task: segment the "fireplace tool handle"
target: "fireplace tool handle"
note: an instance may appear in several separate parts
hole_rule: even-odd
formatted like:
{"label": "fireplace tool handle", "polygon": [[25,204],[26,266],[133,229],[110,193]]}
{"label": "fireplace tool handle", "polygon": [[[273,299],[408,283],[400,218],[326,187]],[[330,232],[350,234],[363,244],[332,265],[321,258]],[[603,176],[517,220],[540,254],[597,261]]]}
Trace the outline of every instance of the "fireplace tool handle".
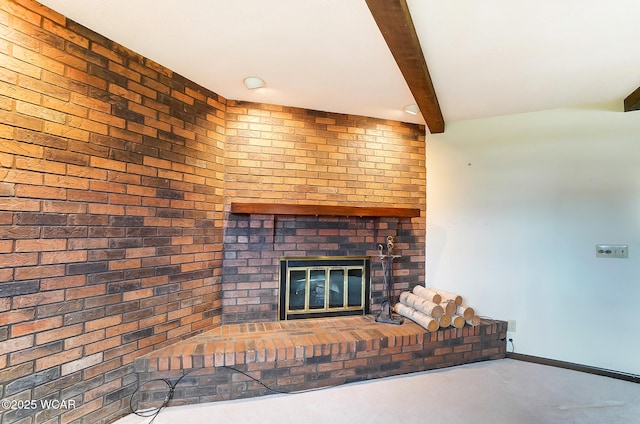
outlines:
{"label": "fireplace tool handle", "polygon": [[385,255],[384,250],[384,246],[381,244],[378,245],[379,256],[382,264],[384,289],[386,289],[386,299],[384,299],[381,305],[381,310],[376,319],[376,322],[386,323],[399,325],[403,323],[403,318],[398,316],[394,316],[392,312],[391,301],[391,297],[393,281],[393,260],[401,256],[393,255],[393,236],[387,236],[387,251]]}

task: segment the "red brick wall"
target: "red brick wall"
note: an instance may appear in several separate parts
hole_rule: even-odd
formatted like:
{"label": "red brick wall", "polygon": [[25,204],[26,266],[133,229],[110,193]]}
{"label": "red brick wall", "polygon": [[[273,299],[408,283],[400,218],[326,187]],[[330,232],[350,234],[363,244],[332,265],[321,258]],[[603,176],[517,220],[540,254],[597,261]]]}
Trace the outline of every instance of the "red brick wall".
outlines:
{"label": "red brick wall", "polygon": [[[222,321],[222,288],[223,226],[230,201],[248,200],[381,205],[425,208],[424,130],[414,125],[268,105],[243,105],[226,99],[30,0],[0,0],[0,398],[76,400],[76,409],[40,411],[0,411],[3,422],[69,422],[77,419],[87,423],[105,422],[127,413],[128,396],[138,385],[131,361],[140,355],[215,326]],[[419,241],[413,256],[424,265],[424,216],[410,221],[408,231]]]}
{"label": "red brick wall", "polygon": [[315,111],[289,107],[229,101],[227,106],[226,181],[227,201],[254,201],[312,204],[316,203],[358,206],[387,206],[425,209],[426,199],[425,135],[424,126],[357,116]]}
{"label": "red brick wall", "polygon": [[0,0],[0,364],[0,399],[43,399],[75,400],[77,408],[69,410],[31,411],[26,410],[0,411],[6,423],[27,416],[23,422],[44,422],[44,416],[61,415],[66,423],[78,417],[92,423],[126,413],[127,396],[137,385],[131,361],[145,352],[218,325],[221,319],[220,279],[222,235],[224,114],[226,101],[219,96],[29,0],[19,1]]}

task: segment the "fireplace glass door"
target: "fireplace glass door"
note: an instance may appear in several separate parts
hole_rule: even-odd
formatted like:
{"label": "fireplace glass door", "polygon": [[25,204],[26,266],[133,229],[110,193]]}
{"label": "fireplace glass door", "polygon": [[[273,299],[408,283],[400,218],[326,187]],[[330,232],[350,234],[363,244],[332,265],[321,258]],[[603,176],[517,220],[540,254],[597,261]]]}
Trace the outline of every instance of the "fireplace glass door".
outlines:
{"label": "fireplace glass door", "polygon": [[336,258],[331,257],[309,258],[281,258],[280,289],[279,303],[280,320],[344,315],[365,314],[369,312],[369,271],[370,259],[358,257]]}

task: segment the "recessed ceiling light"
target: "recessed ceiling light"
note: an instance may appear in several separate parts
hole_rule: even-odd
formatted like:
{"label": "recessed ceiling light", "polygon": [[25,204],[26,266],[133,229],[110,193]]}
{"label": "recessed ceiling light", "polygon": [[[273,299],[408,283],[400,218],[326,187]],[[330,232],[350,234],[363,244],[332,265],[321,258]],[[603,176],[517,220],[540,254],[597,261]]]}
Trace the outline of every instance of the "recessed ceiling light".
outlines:
{"label": "recessed ceiling light", "polygon": [[263,80],[257,77],[248,77],[244,79],[244,83],[247,89],[251,90],[263,87],[265,84]]}
{"label": "recessed ceiling light", "polygon": [[415,104],[411,104],[406,106],[405,106],[404,110],[405,112],[413,115],[417,115],[420,112],[419,107]]}

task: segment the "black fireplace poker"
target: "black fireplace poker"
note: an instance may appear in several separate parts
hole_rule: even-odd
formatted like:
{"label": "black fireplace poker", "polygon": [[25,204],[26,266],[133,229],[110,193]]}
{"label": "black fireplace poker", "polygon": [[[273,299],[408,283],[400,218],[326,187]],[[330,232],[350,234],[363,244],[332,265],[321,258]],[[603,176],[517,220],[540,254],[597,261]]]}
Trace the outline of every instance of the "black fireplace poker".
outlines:
{"label": "black fireplace poker", "polygon": [[386,254],[384,251],[384,246],[381,244],[378,245],[379,256],[382,264],[384,288],[386,291],[386,297],[381,304],[381,310],[376,318],[376,322],[399,325],[403,323],[404,319],[402,317],[394,315],[392,311],[391,296],[393,285],[393,261],[401,256],[393,254],[393,248],[394,244],[392,236],[388,236],[387,239]]}

